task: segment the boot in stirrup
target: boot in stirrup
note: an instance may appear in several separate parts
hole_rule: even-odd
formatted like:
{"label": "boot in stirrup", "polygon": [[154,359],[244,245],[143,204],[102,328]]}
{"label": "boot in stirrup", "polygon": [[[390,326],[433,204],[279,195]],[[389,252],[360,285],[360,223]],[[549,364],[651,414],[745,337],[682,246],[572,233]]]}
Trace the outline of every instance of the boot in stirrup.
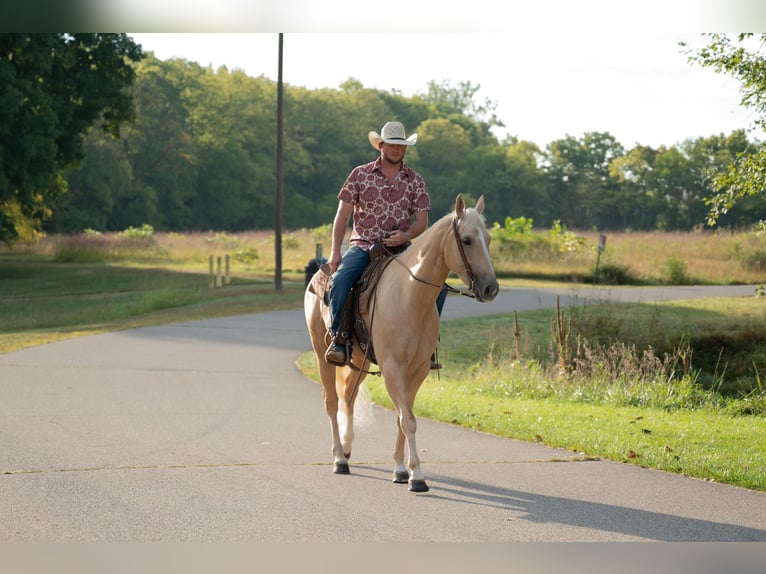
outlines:
{"label": "boot in stirrup", "polygon": [[344,366],[347,364],[346,347],[339,339],[337,336],[332,337],[332,341],[325,354],[325,360],[329,363],[338,366]]}

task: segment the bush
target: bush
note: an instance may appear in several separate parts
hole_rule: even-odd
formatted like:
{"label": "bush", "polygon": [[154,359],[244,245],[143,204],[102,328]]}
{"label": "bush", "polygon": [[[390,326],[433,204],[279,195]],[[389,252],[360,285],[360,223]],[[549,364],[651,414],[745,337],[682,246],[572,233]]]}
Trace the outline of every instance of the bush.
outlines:
{"label": "bush", "polygon": [[690,282],[687,273],[686,263],[682,259],[672,256],[667,259],[663,265],[663,278],[666,283],[672,285],[684,285]]}
{"label": "bush", "polygon": [[143,224],[139,229],[131,226],[117,234],[119,238],[128,239],[154,239],[154,227],[148,224]]}
{"label": "bush", "polygon": [[597,283],[611,285],[624,285],[633,283],[634,281],[630,274],[630,268],[625,265],[620,265],[616,263],[609,262],[599,266],[597,273],[596,280]]}

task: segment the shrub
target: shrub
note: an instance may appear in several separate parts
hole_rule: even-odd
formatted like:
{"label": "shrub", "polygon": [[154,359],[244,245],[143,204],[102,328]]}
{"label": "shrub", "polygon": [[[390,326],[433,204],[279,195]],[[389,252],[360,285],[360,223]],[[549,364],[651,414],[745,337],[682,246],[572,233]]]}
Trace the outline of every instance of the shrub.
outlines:
{"label": "shrub", "polygon": [[664,281],[668,284],[673,285],[684,285],[690,282],[687,273],[686,263],[681,259],[675,256],[670,256],[664,263],[662,268]]}
{"label": "shrub", "polygon": [[154,239],[154,227],[148,224],[143,224],[139,229],[131,226],[117,234],[119,238],[130,239]]}
{"label": "shrub", "polygon": [[596,278],[596,282],[601,284],[616,285],[624,285],[633,283],[634,281],[630,274],[630,268],[626,265],[622,265],[610,262],[599,265]]}
{"label": "shrub", "polygon": [[239,262],[246,263],[252,263],[259,259],[259,253],[257,249],[253,247],[245,246],[235,251],[233,257],[234,260]]}

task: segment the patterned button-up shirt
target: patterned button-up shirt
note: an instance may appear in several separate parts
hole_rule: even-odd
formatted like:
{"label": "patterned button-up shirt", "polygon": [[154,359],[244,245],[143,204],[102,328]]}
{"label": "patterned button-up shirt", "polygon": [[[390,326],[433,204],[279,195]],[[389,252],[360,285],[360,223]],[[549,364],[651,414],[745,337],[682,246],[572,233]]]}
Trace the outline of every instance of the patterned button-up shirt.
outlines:
{"label": "patterned button-up shirt", "polygon": [[379,157],[374,161],[354,168],[343,185],[338,195],[339,199],[353,204],[353,227],[350,239],[351,243],[367,251],[374,242],[382,238],[395,229],[405,231],[409,229],[412,215],[419,211],[429,211],[431,207],[430,197],[423,177],[405,164],[391,183],[387,180],[380,168],[381,161]]}

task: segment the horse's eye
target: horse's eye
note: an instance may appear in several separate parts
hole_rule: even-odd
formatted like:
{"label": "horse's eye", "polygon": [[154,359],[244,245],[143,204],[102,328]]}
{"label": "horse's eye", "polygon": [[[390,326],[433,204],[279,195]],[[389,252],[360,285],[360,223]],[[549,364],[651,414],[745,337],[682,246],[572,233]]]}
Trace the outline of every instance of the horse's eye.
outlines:
{"label": "horse's eye", "polygon": [[462,239],[462,243],[467,246],[470,246],[472,243],[472,241],[470,237],[467,237]]}

